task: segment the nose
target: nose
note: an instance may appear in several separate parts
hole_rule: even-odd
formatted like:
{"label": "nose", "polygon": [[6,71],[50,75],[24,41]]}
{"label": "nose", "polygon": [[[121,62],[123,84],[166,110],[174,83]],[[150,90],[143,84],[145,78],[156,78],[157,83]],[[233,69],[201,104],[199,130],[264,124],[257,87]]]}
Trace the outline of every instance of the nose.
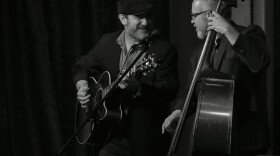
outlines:
{"label": "nose", "polygon": [[141,19],[141,24],[146,26],[148,23],[148,19],[145,17]]}
{"label": "nose", "polygon": [[191,18],[191,23],[194,24],[194,18]]}

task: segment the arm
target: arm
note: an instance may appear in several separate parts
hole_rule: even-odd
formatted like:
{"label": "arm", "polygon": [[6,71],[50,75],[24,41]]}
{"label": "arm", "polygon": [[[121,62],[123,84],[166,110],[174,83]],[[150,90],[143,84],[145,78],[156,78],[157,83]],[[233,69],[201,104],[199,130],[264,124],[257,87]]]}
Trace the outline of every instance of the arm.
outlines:
{"label": "arm", "polygon": [[96,74],[100,72],[101,70],[99,58],[100,45],[100,41],[95,47],[91,49],[88,53],[80,58],[73,67],[73,76],[74,74],[73,80],[76,85],[79,80],[83,80],[87,81],[90,75],[91,76],[92,74]]}
{"label": "arm", "polygon": [[262,29],[258,26],[254,25],[250,26],[242,31],[238,32],[234,26],[232,25],[227,21],[220,15],[216,12],[214,11],[212,12],[213,16],[208,17],[209,22],[208,23],[208,30],[213,30],[217,32],[226,36],[236,53],[240,58],[248,67],[252,72],[258,72],[262,69],[268,65],[269,61],[268,51],[267,48],[265,35]]}
{"label": "arm", "polygon": [[[201,51],[203,47],[203,45],[199,45],[192,53],[189,58],[190,59],[186,59],[187,62],[185,66],[187,67],[187,69],[183,71],[187,71],[186,79],[184,86],[183,84],[178,91],[176,99],[172,102],[171,112],[172,112],[165,120],[163,124],[162,125],[162,134],[163,132],[164,134],[165,130],[170,133],[174,133],[177,123],[181,115],[181,111],[183,108],[188,92],[194,73],[200,54]],[[191,106],[193,103],[192,101],[192,103]]]}
{"label": "arm", "polygon": [[239,34],[239,35],[233,47],[237,54],[241,59],[248,67],[252,72],[258,72],[264,68],[269,64],[269,58],[265,35],[261,28],[259,26],[253,25],[249,27],[243,33]]}
{"label": "arm", "polygon": [[96,73],[100,70],[97,54],[99,50],[99,44],[98,44],[92,49],[91,49],[87,55],[81,57],[76,63],[73,67],[73,76],[74,74],[73,80],[76,86],[77,92],[77,100],[81,103],[82,107],[85,107],[87,102],[89,102],[90,94],[87,93],[89,93],[88,78],[91,74]]}

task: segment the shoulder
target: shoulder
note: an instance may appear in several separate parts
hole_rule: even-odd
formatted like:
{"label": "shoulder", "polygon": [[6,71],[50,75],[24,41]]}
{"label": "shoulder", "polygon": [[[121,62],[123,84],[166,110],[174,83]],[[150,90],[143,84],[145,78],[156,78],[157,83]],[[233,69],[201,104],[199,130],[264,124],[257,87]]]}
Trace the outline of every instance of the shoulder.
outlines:
{"label": "shoulder", "polygon": [[176,49],[171,43],[164,39],[158,38],[160,39],[155,40],[151,47],[151,49],[152,49],[159,52],[163,54],[164,53],[172,52],[176,52]]}
{"label": "shoulder", "polygon": [[265,33],[261,27],[257,25],[252,25],[248,26],[245,30],[246,35],[247,34],[254,35],[259,35],[265,37]]}
{"label": "shoulder", "polygon": [[253,25],[249,25],[248,28],[247,26],[245,30],[250,31],[262,33],[264,33],[263,29],[258,25],[254,24]]}
{"label": "shoulder", "polygon": [[99,43],[102,44],[110,42],[115,43],[115,42],[121,33],[123,31],[115,31],[117,32],[107,33],[105,34],[100,38]]}
{"label": "shoulder", "polygon": [[148,53],[154,53],[157,59],[162,61],[163,62],[170,62],[175,63],[177,60],[177,51],[175,47],[170,43],[167,40],[163,39],[158,39],[154,41],[154,42],[148,51]]}
{"label": "shoulder", "polygon": [[158,39],[154,42],[154,46],[156,46],[164,48],[174,47],[171,43],[164,39],[160,38]]}
{"label": "shoulder", "polygon": [[246,27],[244,26],[238,25],[234,23],[233,25],[237,30],[238,31],[242,34],[245,35],[260,35],[264,37],[265,36],[265,32],[263,30],[259,25],[253,24]]}

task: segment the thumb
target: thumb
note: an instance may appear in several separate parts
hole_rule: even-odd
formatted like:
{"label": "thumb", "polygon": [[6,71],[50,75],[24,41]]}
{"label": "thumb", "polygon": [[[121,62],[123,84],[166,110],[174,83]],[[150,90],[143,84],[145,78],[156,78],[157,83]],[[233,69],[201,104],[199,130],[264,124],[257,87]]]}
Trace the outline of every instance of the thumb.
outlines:
{"label": "thumb", "polygon": [[164,122],[162,125],[162,134],[164,134],[165,130],[164,126]]}

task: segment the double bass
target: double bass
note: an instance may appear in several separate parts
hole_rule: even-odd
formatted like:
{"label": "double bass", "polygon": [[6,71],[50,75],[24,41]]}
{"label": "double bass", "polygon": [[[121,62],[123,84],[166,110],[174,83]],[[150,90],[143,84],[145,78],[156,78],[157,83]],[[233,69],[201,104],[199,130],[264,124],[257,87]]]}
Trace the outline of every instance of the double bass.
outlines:
{"label": "double bass", "polygon": [[[231,139],[232,128],[233,106],[234,84],[234,77],[230,75],[224,74],[213,70],[210,66],[210,57],[217,34],[215,31],[209,31],[197,64],[188,92],[179,120],[168,151],[168,156],[174,156],[211,155],[215,156],[224,155],[229,155],[231,150]],[[223,14],[226,9],[232,7],[237,7],[237,0],[219,0],[216,10],[218,13]],[[193,94],[197,87],[198,81],[200,82],[199,91],[198,91],[195,114],[191,116],[189,114],[190,105]],[[202,71],[202,66],[203,64],[207,66],[207,70]],[[188,126],[192,128],[186,132],[184,128]]]}

